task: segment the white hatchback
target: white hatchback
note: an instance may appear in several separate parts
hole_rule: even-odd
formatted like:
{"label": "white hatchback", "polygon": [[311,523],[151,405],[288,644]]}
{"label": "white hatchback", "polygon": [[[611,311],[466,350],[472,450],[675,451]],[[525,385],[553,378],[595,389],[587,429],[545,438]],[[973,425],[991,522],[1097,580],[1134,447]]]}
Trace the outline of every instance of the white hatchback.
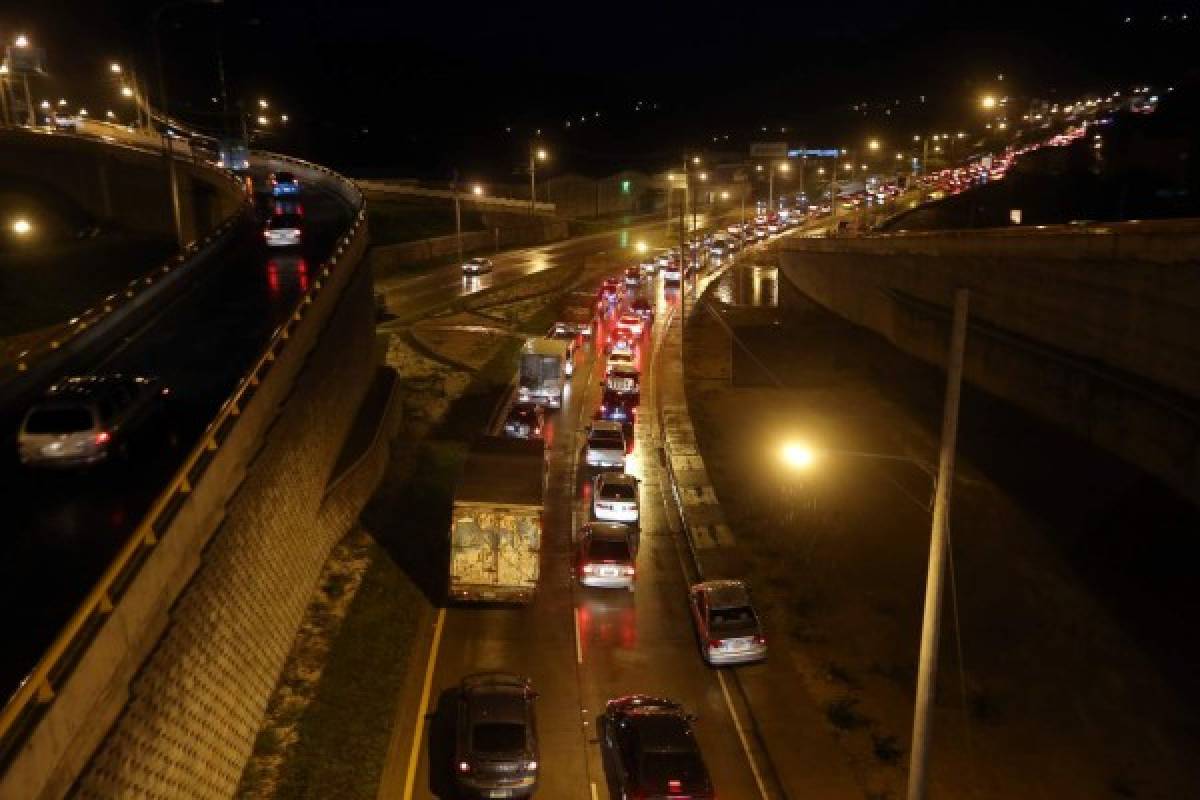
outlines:
{"label": "white hatchback", "polygon": [[592,507],[593,517],[598,520],[617,522],[637,523],[639,519],[638,479],[628,474],[607,473],[596,476],[593,480]]}

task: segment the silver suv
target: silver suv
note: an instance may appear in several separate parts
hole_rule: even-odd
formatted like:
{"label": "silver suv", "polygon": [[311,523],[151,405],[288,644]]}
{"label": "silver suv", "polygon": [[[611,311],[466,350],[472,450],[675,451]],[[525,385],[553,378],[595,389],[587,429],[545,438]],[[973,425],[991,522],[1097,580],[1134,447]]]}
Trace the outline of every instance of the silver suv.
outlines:
{"label": "silver suv", "polygon": [[41,400],[26,413],[17,436],[20,461],[28,466],[81,467],[100,463],[125,450],[132,434],[156,412],[168,391],[156,378],[110,374],[64,378],[52,386]]}

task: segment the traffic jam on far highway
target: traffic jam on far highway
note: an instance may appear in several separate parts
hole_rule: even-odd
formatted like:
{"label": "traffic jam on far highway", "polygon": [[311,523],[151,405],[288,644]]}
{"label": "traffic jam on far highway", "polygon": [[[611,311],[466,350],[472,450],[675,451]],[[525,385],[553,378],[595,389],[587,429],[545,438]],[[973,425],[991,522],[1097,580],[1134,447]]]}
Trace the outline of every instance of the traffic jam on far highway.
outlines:
{"label": "traffic jam on far highway", "polygon": [[[658,312],[669,314],[684,280],[690,283],[708,268],[730,263],[736,253],[805,220],[807,213],[769,214],[762,207],[753,222],[693,237],[683,259],[678,248],[664,249],[603,280],[596,290],[574,292],[546,336],[526,340],[519,354],[511,397],[496,417],[494,431],[474,444],[455,489],[450,532],[449,600],[460,614],[475,606],[525,608],[537,598],[549,537],[570,537],[570,577],[584,600],[614,592],[637,600],[645,513],[640,448],[645,448],[639,416],[658,337],[666,327]],[[534,710],[538,693],[529,676],[489,669],[461,677],[452,766],[456,788],[466,796],[492,798],[530,797],[539,786],[543,757]],[[615,797],[714,799],[718,793],[692,727],[697,718],[680,700],[638,692],[639,686],[628,686],[629,693],[609,698],[603,708],[598,738]],[[734,579],[692,582],[677,600],[691,619],[698,660],[714,668],[753,663],[767,658],[767,642],[747,585]],[[574,511],[572,531],[547,527],[547,476],[555,452],[570,454]],[[599,385],[586,396],[599,398],[568,418],[572,392],[584,392],[575,376],[594,376]],[[466,277],[491,267],[474,258],[461,267]],[[555,450],[552,439],[566,436],[579,445]],[[567,430],[576,418],[579,430]]]}

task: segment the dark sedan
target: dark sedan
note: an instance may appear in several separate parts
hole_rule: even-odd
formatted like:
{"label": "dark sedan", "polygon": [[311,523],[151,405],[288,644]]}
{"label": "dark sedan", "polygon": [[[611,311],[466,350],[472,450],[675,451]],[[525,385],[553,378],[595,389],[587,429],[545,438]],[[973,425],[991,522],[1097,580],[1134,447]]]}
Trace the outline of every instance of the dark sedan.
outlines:
{"label": "dark sedan", "polygon": [[715,800],[716,794],[691,727],[694,717],[673,701],[644,695],[631,695],[608,701],[604,716],[604,744],[612,759],[618,796],[654,800],[677,798],[693,800]]}
{"label": "dark sedan", "polygon": [[475,798],[527,798],[534,794],[538,777],[538,745],[534,706],[536,693],[528,679],[501,672],[489,672],[468,676],[462,680],[459,690],[455,755],[455,771],[459,791]]}

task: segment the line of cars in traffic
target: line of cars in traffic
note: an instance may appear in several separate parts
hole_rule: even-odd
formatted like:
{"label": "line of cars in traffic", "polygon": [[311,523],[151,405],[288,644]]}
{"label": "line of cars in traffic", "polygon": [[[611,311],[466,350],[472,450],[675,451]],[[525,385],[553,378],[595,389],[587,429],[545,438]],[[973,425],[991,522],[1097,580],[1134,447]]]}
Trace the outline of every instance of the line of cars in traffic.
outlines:
{"label": "line of cars in traffic", "polygon": [[[568,373],[585,353],[603,359],[603,386],[583,435],[580,493],[587,503],[587,516],[574,537],[573,577],[582,589],[636,591],[641,530],[640,480],[625,470],[634,447],[646,352],[655,318],[654,276],[664,270],[655,261],[653,270],[642,263],[604,280],[595,293],[573,293],[547,336],[526,343],[519,358],[515,397],[502,422],[503,435],[517,441],[546,437],[555,405],[540,396],[547,375],[562,379],[560,401],[565,401]],[[536,792],[540,765],[535,708],[537,694],[529,679],[504,671],[468,675],[459,686],[454,768],[458,789],[469,796],[487,798],[529,797]],[[601,741],[619,797],[715,799],[716,793],[692,728],[695,717],[673,699],[647,694],[630,694],[607,701],[601,719]],[[740,581],[705,581],[688,587],[686,600],[702,658],[713,667],[741,664],[766,658],[766,640],[746,586]],[[500,461],[483,470],[471,471],[471,455],[466,472],[486,476],[473,490],[477,496],[495,490]],[[529,465],[525,505],[534,512],[538,466]],[[696,237],[694,252],[699,263],[702,249],[734,238],[728,229],[725,236]],[[515,546],[509,554],[481,560],[510,570],[524,551]],[[517,494],[505,495],[505,514],[515,514]],[[517,461],[509,461],[504,480],[517,481]],[[455,531],[455,561],[462,556]],[[457,491],[456,510],[461,497],[472,492]],[[537,572],[526,568],[525,581]],[[518,599],[532,600],[532,591]]]}

